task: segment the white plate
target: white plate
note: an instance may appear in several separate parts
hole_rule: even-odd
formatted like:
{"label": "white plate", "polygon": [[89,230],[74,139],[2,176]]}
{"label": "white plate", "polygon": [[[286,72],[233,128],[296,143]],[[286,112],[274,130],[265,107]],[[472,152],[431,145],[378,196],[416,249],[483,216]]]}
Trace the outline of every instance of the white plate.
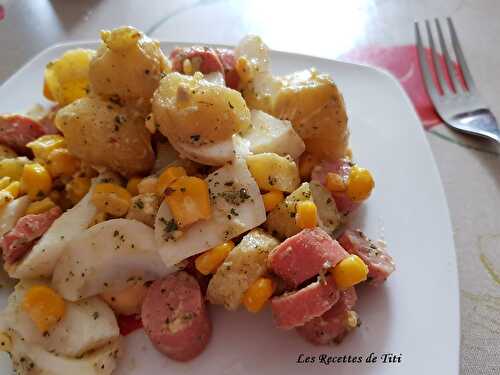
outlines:
{"label": "white plate", "polygon": [[[377,289],[361,288],[358,309],[362,322],[361,327],[348,336],[340,346],[316,347],[304,341],[293,332],[285,332],[274,328],[269,309],[255,316],[245,312],[230,313],[218,308],[210,307],[214,325],[213,337],[206,351],[196,359],[186,364],[177,363],[157,353],[140,330],[126,339],[126,352],[117,374],[261,374],[406,374],[459,374],[459,300],[457,270],[453,239],[446,201],[435,163],[418,119],[407,97],[395,79],[383,72],[367,67],[294,54],[271,52],[273,72],[281,74],[315,66],[318,70],[331,73],[344,95],[349,115],[355,159],[372,171],[376,180],[376,191],[356,217],[357,224],[374,237],[384,236],[398,268],[385,285]],[[56,46],[42,52],[0,87],[0,113],[28,110],[35,102],[46,103],[42,97],[42,78],[45,64],[70,48],[83,47],[96,48],[96,43],[76,43]],[[372,352],[379,356],[384,353],[394,353],[402,357],[401,363],[356,364],[321,364],[318,356],[322,354],[367,356]],[[315,364],[297,364],[300,354],[317,356]],[[1,374],[9,367],[7,356],[1,358]],[[174,43],[162,43],[163,50],[170,51]],[[3,305],[6,297],[0,297]]]}

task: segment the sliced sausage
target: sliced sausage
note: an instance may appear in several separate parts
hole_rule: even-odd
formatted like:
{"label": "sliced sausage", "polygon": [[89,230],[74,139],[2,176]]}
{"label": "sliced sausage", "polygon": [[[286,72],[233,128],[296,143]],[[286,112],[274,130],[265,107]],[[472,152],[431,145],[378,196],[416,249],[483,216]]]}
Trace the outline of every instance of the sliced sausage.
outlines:
{"label": "sliced sausage", "polygon": [[10,147],[20,154],[30,154],[30,150],[26,146],[26,144],[38,138],[46,133],[42,125],[29,117],[17,114],[0,115],[0,143]]}
{"label": "sliced sausage", "polygon": [[40,238],[49,228],[52,224],[62,213],[61,209],[58,207],[53,207],[53,208],[45,212],[38,214],[33,214],[27,215],[19,219],[15,226],[7,233],[4,235],[0,241],[0,245],[2,249],[4,261],[8,264],[12,264],[24,256],[32,247],[38,238]]}
{"label": "sliced sausage", "polygon": [[[338,174],[344,182],[347,182],[353,163],[348,159],[344,158],[332,162],[328,161],[323,161],[312,170],[311,179],[318,181],[325,186],[326,181],[326,177],[329,172]],[[360,203],[354,201],[344,192],[333,192],[332,196],[335,201],[338,211],[345,216],[354,211],[359,207]]]}
{"label": "sliced sausage", "polygon": [[149,288],[142,306],[141,318],[147,335],[158,350],[174,360],[181,361],[191,360],[202,352],[206,346],[211,336],[211,325],[200,289],[196,280],[185,272],[181,271],[154,282]]}
{"label": "sliced sausage", "polygon": [[196,70],[200,71],[205,74],[218,71],[224,74],[224,67],[215,49],[199,46],[192,46],[194,47],[181,48],[177,48],[172,51],[170,55],[173,70],[183,73],[183,66],[184,60],[189,59],[192,63]]}
{"label": "sliced sausage", "polygon": [[190,60],[195,71],[200,71],[204,74],[208,74],[214,72],[221,72],[225,78],[226,85],[231,88],[236,89],[239,83],[239,76],[235,69],[235,59],[234,52],[231,50],[222,48],[218,49],[214,49],[209,47],[193,46],[194,47],[181,48],[179,47],[173,50],[170,55],[173,70],[178,72],[183,73],[183,68],[184,60],[188,59]]}
{"label": "sliced sausage", "polygon": [[340,237],[338,240],[342,247],[348,252],[356,255],[360,257],[368,267],[368,279],[370,284],[376,286],[384,282],[395,269],[395,264],[393,259],[386,251],[386,250],[377,245],[372,241],[360,230],[346,230]]}
{"label": "sliced sausage", "polygon": [[235,54],[233,50],[221,48],[216,50],[217,53],[222,63],[224,70],[225,81],[227,86],[233,89],[238,89],[240,79],[238,74],[235,68],[236,64]]}
{"label": "sliced sausage", "polygon": [[348,322],[349,313],[356,302],[357,296],[354,288],[352,287],[342,292],[338,302],[329,310],[322,315],[308,322],[304,325],[300,327],[297,327],[297,332],[308,341],[316,345],[326,345],[332,343],[339,343],[351,328]]}
{"label": "sliced sausage", "polygon": [[294,288],[303,282],[319,274],[323,269],[332,267],[349,255],[346,251],[321,228],[316,228],[312,229],[305,229],[281,243],[269,254],[269,265],[272,270]]}
{"label": "sliced sausage", "polygon": [[285,294],[281,296],[275,297],[271,300],[271,307],[275,323],[279,328],[286,329],[294,328],[303,325],[307,322],[321,315],[331,308],[338,300],[340,294],[331,275],[323,280],[319,280],[297,291]]}

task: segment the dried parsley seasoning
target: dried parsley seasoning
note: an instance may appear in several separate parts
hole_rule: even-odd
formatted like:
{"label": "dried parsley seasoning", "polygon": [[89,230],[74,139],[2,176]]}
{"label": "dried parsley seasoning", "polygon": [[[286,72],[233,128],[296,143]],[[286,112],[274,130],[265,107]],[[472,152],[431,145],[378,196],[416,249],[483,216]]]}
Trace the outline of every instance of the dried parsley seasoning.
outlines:
{"label": "dried parsley seasoning", "polygon": [[170,241],[168,240],[174,239],[174,232],[178,231],[178,226],[174,219],[167,220],[163,217],[162,217],[158,220],[164,225],[163,232],[163,237],[165,241]]}
{"label": "dried parsley seasoning", "polygon": [[232,190],[220,192],[219,191],[218,196],[223,198],[227,203],[237,206],[243,203],[250,198],[250,196],[245,188],[241,188],[238,190]]}
{"label": "dried parsley seasoning", "polygon": [[134,203],[134,207],[141,210],[144,209],[144,201],[143,203],[142,199],[137,199]]}
{"label": "dried parsley seasoning", "polygon": [[269,185],[273,186],[274,185],[277,183],[277,178],[273,176],[268,176],[268,181]]}
{"label": "dried parsley seasoning", "polygon": [[231,214],[231,215],[235,216],[239,216],[239,213],[234,209],[236,208],[231,208],[230,212]]}

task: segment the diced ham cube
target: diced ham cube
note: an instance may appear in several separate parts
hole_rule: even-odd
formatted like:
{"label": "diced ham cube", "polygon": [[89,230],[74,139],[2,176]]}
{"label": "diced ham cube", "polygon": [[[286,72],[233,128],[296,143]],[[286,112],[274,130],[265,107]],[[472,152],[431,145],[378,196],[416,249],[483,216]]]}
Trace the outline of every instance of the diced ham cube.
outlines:
{"label": "diced ham cube", "polygon": [[279,276],[292,286],[296,287],[305,281],[317,275],[323,270],[334,266],[349,254],[341,247],[337,241],[333,239],[321,228],[316,228],[312,229],[305,229],[293,236],[287,239],[275,248],[269,256],[268,260],[270,268]]}
{"label": "diced ham cube", "polygon": [[276,325],[280,328],[285,329],[291,329],[302,325],[327,311],[337,302],[340,294],[331,275],[323,280],[319,280],[297,291],[285,294],[281,296],[275,297],[271,300],[271,308]]}
{"label": "diced ham cube", "polygon": [[8,264],[12,264],[23,257],[33,246],[37,239],[41,237],[49,228],[56,219],[63,213],[59,207],[55,207],[47,211],[39,214],[33,214],[27,215],[19,219],[14,228],[4,235],[0,241],[0,245],[2,249],[4,261]]}
{"label": "diced ham cube", "polygon": [[340,237],[338,240],[342,247],[351,254],[354,254],[360,257],[367,265],[369,270],[368,275],[369,284],[376,286],[384,282],[395,269],[395,264],[392,257],[383,249],[367,238],[363,232],[359,230],[346,230]]}
{"label": "diced ham cube", "polygon": [[352,287],[342,292],[339,300],[333,307],[321,316],[316,318],[297,328],[297,332],[308,341],[316,345],[326,345],[332,343],[337,343],[341,341],[352,327],[349,326],[348,321],[349,313],[356,302],[357,296],[354,288]]}
{"label": "diced ham cube", "polygon": [[[313,169],[311,179],[317,181],[326,186],[326,176],[330,173],[335,173],[339,175],[345,183],[347,181],[353,164],[349,159],[343,158],[345,159],[340,159],[333,162],[327,161],[323,161]],[[351,200],[351,198],[344,192],[332,192],[332,196],[335,201],[338,211],[345,216],[356,210],[360,204]]]}
{"label": "diced ham cube", "polygon": [[30,155],[30,151],[26,146],[26,144],[47,133],[41,124],[26,116],[15,114],[0,115],[0,143],[10,147],[20,154],[25,154]]}

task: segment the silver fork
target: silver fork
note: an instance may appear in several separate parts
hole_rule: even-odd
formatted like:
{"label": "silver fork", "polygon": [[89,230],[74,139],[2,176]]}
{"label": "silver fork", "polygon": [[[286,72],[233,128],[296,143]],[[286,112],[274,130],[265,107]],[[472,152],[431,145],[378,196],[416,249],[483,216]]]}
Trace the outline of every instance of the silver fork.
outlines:
{"label": "silver fork", "polygon": [[458,64],[462,72],[466,86],[465,88],[460,81],[451,59],[443,34],[439,20],[435,18],[435,24],[441,48],[445,61],[445,69],[451,81],[451,87],[447,85],[442,67],[437,55],[429,19],[425,22],[432,59],[432,65],[438,79],[440,88],[436,87],[433,80],[423,45],[418,22],[415,22],[415,32],[420,66],[427,91],[438,113],[444,122],[454,129],[500,142],[500,133],[496,119],[479,94],[467,64],[452,21],[448,16],[447,21],[453,47]]}

